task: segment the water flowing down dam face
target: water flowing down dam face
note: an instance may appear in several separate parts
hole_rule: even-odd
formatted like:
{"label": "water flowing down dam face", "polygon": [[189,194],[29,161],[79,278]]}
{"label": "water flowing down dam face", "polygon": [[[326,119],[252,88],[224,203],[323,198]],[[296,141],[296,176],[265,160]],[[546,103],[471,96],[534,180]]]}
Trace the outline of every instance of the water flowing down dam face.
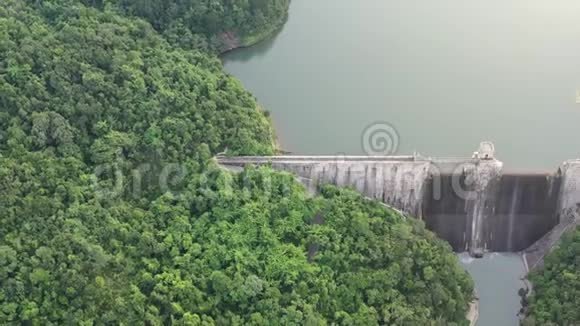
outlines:
{"label": "water flowing down dam face", "polygon": [[510,252],[521,251],[529,247],[558,224],[557,204],[559,196],[561,177],[556,175],[530,174],[508,174],[502,176],[498,194],[498,199],[494,214],[490,218],[488,234],[490,239],[489,246],[490,251],[506,251]]}
{"label": "water flowing down dam face", "polygon": [[332,184],[342,187],[352,187],[366,197],[379,200],[405,213],[423,220],[428,228],[450,244],[456,252],[468,251],[474,256],[480,256],[485,252],[525,252],[530,265],[535,266],[558,239],[562,232],[578,220],[578,208],[580,204],[580,161],[568,161],[554,174],[504,171],[502,162],[492,159],[425,159],[412,156],[389,157],[357,156],[334,157],[330,156],[276,156],[272,157],[218,157],[219,164],[229,167],[242,167],[248,164],[259,165],[268,165],[277,170],[294,173],[314,194],[321,184]]}
{"label": "water flowing down dam face", "polygon": [[429,178],[428,194],[425,199],[426,203],[423,214],[427,228],[435,232],[441,238],[446,240],[453,247],[454,251],[461,252],[468,250],[469,239],[471,239],[471,227],[472,221],[468,221],[467,216],[467,200],[454,191],[453,181],[453,176],[449,174],[437,176],[436,180]]}
{"label": "water flowing down dam face", "polygon": [[561,177],[544,174],[497,174],[491,182],[478,192],[465,196],[452,185],[458,177],[450,174],[441,176],[440,199],[433,195],[433,181],[430,179],[429,195],[426,199],[423,215],[427,227],[449,242],[455,251],[482,251],[505,252],[519,252],[529,247],[558,224],[557,206],[560,188]]}

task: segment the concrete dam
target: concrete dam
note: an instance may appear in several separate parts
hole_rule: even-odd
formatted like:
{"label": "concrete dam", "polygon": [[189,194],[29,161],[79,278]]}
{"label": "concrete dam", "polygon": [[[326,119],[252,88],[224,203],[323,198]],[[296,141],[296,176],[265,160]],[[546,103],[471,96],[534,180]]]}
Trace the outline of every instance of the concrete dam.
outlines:
{"label": "concrete dam", "polygon": [[260,157],[217,157],[218,163],[225,167],[238,168],[248,165],[268,165],[277,170],[293,173],[311,192],[315,193],[318,185],[328,183],[343,187],[352,187],[367,197],[378,200],[409,215],[423,220],[428,228],[450,244],[456,252],[467,251],[477,257],[488,251],[499,252],[522,252],[529,269],[534,268],[542,263],[542,259],[566,230],[578,224],[580,201],[580,160],[565,161],[554,173],[513,171],[505,170],[502,162],[493,157],[493,144],[482,143],[479,151],[470,158],[459,159],[427,158],[418,155],[408,156],[282,156]]}

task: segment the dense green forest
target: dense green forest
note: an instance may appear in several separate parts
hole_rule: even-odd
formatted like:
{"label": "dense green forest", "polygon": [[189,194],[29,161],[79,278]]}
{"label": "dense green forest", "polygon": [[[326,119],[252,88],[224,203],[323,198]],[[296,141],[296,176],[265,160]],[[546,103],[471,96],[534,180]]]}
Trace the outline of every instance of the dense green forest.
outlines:
{"label": "dense green forest", "polygon": [[537,272],[532,273],[529,278],[533,285],[533,293],[527,308],[528,316],[524,322],[524,326],[547,325],[561,325],[570,326],[580,324],[580,226],[576,230],[565,235],[557,248],[547,256],[543,269]]}
{"label": "dense green forest", "polygon": [[73,5],[74,1],[62,1],[45,2],[36,10],[42,17],[36,15],[20,1],[6,0],[2,6],[2,44],[0,55],[2,74],[0,100],[3,114],[0,118],[1,138],[8,139],[12,129],[21,129],[33,138],[19,143],[29,149],[54,148],[59,155],[78,154],[94,163],[109,162],[115,147],[122,146],[125,156],[139,162],[150,159],[149,155],[180,161],[192,155],[203,141],[213,153],[227,147],[233,153],[272,153],[272,132],[268,119],[257,109],[255,99],[244,90],[238,81],[225,75],[218,59],[198,52],[184,51],[172,48],[144,21],[123,19],[111,12],[99,13],[95,10]]}
{"label": "dense green forest", "polygon": [[[241,46],[248,46],[266,38],[279,29],[286,19],[290,0],[163,0],[112,0],[108,2],[112,4],[124,14],[133,15],[146,19],[157,30],[163,34],[172,42],[186,48],[195,48],[216,51],[220,52]],[[105,7],[107,0],[81,0],[86,4],[101,8]]]}
{"label": "dense green forest", "polygon": [[380,325],[465,325],[465,313],[474,288],[471,281],[459,265],[448,245],[437,239],[420,224],[348,190],[324,187],[320,197],[311,198],[292,176],[265,168],[248,168],[237,175],[217,167],[212,158],[217,153],[269,155],[275,152],[273,132],[268,118],[237,80],[225,75],[217,57],[197,50],[186,50],[168,41],[143,19],[118,15],[120,10],[97,5],[88,7],[75,0],[30,1],[4,0],[0,3],[0,285],[0,324],[70,325],[138,324],[161,325]]}

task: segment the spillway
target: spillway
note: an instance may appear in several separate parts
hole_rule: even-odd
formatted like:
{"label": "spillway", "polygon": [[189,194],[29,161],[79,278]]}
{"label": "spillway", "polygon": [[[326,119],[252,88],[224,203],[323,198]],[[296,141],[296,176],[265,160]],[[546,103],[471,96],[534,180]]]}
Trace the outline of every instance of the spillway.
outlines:
{"label": "spillway", "polygon": [[455,190],[452,184],[454,176],[444,174],[441,178],[441,197],[428,196],[423,215],[427,227],[449,242],[455,251],[464,251],[481,252],[485,251],[500,252],[517,252],[522,251],[533,244],[557,225],[559,221],[557,210],[561,179],[559,175],[539,174],[516,174],[512,173],[502,174],[498,170],[486,187],[473,194],[471,198],[463,196]]}

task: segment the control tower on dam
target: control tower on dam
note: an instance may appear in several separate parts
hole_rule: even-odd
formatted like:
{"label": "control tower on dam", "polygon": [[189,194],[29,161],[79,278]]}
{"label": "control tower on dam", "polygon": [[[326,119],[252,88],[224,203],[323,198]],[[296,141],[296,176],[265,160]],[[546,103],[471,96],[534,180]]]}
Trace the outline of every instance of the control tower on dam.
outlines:
{"label": "control tower on dam", "polygon": [[241,168],[247,165],[267,165],[277,170],[293,173],[311,192],[315,192],[320,184],[332,184],[342,187],[352,187],[367,197],[378,200],[407,214],[423,220],[428,228],[450,244],[458,252],[468,251],[476,257],[487,251],[502,252],[522,252],[530,268],[538,265],[563,232],[578,222],[578,208],[580,204],[580,160],[567,161],[552,173],[540,173],[504,170],[503,163],[495,158],[492,143],[484,142],[473,156],[466,158],[427,158],[419,156],[315,156],[217,157],[218,163],[227,168]]}

